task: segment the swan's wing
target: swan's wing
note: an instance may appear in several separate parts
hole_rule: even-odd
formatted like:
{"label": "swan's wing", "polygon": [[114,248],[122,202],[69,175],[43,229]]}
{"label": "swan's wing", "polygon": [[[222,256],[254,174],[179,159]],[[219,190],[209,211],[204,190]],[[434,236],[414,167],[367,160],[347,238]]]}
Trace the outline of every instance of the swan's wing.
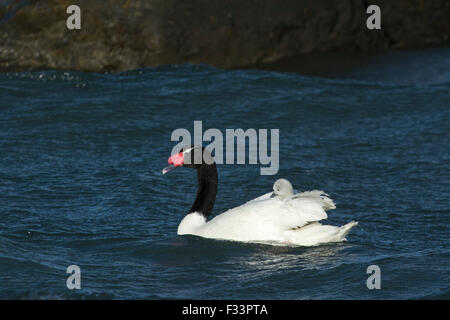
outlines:
{"label": "swan's wing", "polygon": [[294,195],[290,200],[281,200],[279,197],[271,198],[272,193],[266,194],[239,207],[238,211],[242,216],[244,214],[253,219],[254,223],[261,222],[261,224],[278,226],[284,229],[293,229],[301,227],[309,223],[323,220],[328,218],[326,211],[335,208],[334,202],[330,199],[328,195],[322,191],[318,190],[313,190]]}
{"label": "swan's wing", "polygon": [[327,215],[319,202],[308,198],[298,198],[285,201],[280,200],[278,197],[270,198],[270,192],[257,201],[255,199],[235,208],[229,210],[217,216],[207,223],[208,226],[206,231],[219,235],[223,232],[228,235],[236,233],[236,237],[247,237],[250,239],[256,239],[269,236],[274,237],[280,234],[280,231],[284,231],[299,228],[311,222],[327,219]]}
{"label": "swan's wing", "polygon": [[[331,210],[336,208],[336,207],[332,199],[324,191],[318,190],[311,190],[313,191],[308,191],[300,193],[296,193],[290,200],[301,199],[310,199],[316,202],[321,205],[324,210]],[[273,196],[273,192],[269,192],[265,194],[249,201],[244,204],[245,205],[258,201],[268,200]]]}
{"label": "swan's wing", "polygon": [[310,199],[320,204],[324,210],[328,210],[335,209],[336,207],[333,201],[329,196],[329,195],[324,192],[320,190],[311,190],[313,191],[308,191],[296,194],[293,197],[293,199]]}
{"label": "swan's wing", "polygon": [[269,192],[263,195],[248,201],[243,205],[246,205],[253,202],[265,200],[270,199],[271,195],[272,197],[273,192]]}
{"label": "swan's wing", "polygon": [[[286,226],[290,229],[295,228],[301,227],[309,223],[319,221],[325,219],[328,217],[323,207],[321,202],[316,199],[312,199],[307,197],[296,197],[284,203],[282,207],[285,210],[279,210],[284,213],[285,218],[284,219],[288,222]],[[290,219],[287,218],[289,215]]]}

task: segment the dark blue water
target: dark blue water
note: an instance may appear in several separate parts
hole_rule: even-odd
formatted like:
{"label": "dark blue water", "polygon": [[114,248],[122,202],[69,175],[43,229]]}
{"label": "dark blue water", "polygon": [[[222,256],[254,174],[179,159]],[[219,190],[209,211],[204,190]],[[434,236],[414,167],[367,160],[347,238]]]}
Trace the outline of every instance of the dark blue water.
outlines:
{"label": "dark blue water", "polygon": [[[145,298],[234,299],[378,299],[450,298],[450,206],[449,191],[450,169],[449,145],[450,131],[450,49],[402,52],[380,57],[340,78],[331,79],[255,70],[225,71],[206,66],[170,66],[112,74],[95,74],[50,71],[0,74],[0,298],[37,299]],[[356,219],[360,224],[349,234],[347,242],[313,247],[282,247],[221,241],[176,235],[177,226],[195,198],[196,174],[188,169],[178,169],[165,176],[160,174],[175,143],[170,141],[171,132],[179,127],[193,131],[193,120],[202,120],[204,129],[276,128],[280,130],[280,170],[276,176],[260,176],[260,165],[219,165],[219,190],[213,216],[269,191],[275,179],[287,177],[298,190],[321,189],[330,194],[337,204],[326,223],[337,225]],[[366,286],[368,265],[379,265],[381,272],[381,290],[369,290]],[[66,268],[74,264],[81,268],[81,290],[68,290]]]}

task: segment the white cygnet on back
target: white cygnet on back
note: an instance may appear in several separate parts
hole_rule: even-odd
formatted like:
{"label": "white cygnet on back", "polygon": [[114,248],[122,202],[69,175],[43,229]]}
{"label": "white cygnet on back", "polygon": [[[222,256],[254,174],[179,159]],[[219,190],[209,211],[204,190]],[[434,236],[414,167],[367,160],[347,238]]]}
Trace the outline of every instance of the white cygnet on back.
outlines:
{"label": "white cygnet on back", "polygon": [[280,197],[281,200],[286,200],[292,197],[293,195],[293,191],[294,191],[291,183],[287,180],[282,178],[283,179],[279,179],[274,183],[273,187],[274,193],[275,195]]}

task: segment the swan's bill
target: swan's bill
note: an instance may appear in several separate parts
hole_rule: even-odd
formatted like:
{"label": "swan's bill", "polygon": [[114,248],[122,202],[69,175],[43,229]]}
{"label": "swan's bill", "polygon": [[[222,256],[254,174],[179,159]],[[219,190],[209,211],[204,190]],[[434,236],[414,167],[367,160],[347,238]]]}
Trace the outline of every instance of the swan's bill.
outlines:
{"label": "swan's bill", "polygon": [[173,165],[170,165],[166,167],[162,170],[162,174],[165,174],[171,171],[177,167]]}

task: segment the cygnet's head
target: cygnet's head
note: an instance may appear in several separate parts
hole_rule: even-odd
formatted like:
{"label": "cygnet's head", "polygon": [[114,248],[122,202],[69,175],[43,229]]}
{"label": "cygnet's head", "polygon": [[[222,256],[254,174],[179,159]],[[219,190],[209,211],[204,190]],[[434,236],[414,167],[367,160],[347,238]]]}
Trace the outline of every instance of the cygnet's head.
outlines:
{"label": "cygnet's head", "polygon": [[293,188],[291,184],[288,180],[284,179],[278,179],[274,184],[273,186],[274,194],[284,200],[292,196],[293,194]]}

